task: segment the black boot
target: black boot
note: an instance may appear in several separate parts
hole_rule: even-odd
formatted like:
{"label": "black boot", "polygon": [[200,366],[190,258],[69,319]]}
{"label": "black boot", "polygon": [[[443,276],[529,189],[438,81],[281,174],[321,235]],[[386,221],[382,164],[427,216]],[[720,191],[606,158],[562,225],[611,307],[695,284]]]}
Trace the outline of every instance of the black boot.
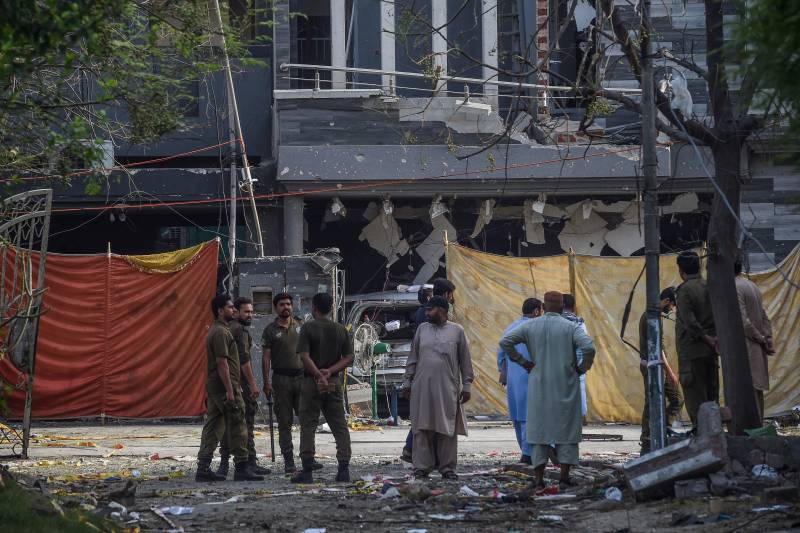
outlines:
{"label": "black boot", "polygon": [[224,481],[225,477],[218,476],[217,474],[210,469],[210,460],[199,460],[198,462],[195,480],[197,482],[205,482]]}
{"label": "black boot", "polygon": [[272,472],[270,469],[259,466],[256,457],[252,457],[248,459],[248,464],[251,471],[257,475],[268,475]]}
{"label": "black boot", "polygon": [[226,479],[229,471],[229,455],[221,455],[220,462],[219,466],[215,474],[223,479]]}
{"label": "black boot", "polygon": [[321,462],[320,464],[316,459],[312,459],[312,470],[316,471],[320,470],[324,468],[324,466]]}
{"label": "black boot", "polygon": [[309,484],[313,483],[313,459],[309,460],[302,458],[302,470],[296,473],[292,476],[290,481],[293,483],[304,484]]}
{"label": "black boot", "polygon": [[234,481],[263,481],[264,477],[255,473],[251,470],[249,462],[245,461],[240,463],[235,463],[234,477]]}
{"label": "black boot", "polygon": [[344,461],[339,461],[338,470],[335,480],[337,482],[350,482],[349,465],[349,460],[342,460]]}
{"label": "black boot", "polygon": [[284,474],[292,474],[296,472],[296,467],[292,452],[283,455],[284,461]]}
{"label": "black boot", "polygon": [[520,460],[519,462],[523,464],[530,465],[532,465],[532,459],[530,455],[522,455]]}

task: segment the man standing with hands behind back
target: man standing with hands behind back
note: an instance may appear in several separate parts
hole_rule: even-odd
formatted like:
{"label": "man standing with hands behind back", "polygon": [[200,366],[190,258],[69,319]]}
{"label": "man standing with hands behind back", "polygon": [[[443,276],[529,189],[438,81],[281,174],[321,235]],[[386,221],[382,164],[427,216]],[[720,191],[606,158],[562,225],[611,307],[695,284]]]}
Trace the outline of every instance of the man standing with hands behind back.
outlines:
{"label": "man standing with hands behind back", "polygon": [[343,406],[343,388],[341,372],[352,363],[354,351],[351,337],[345,327],[329,319],[333,306],[333,299],[328,293],[317,293],[312,300],[312,314],[314,319],[304,324],[299,333],[297,351],[301,356],[305,369],[300,406],[301,432],[300,439],[300,450],[302,470],[290,479],[294,483],[312,483],[315,451],[315,434],[321,412],[323,413],[336,441],[338,465],[337,482],[350,482],[349,465],[351,454],[351,443]]}
{"label": "man standing with hands behind back", "polygon": [[[297,351],[298,340],[302,325],[302,320],[293,315],[293,297],[287,293],[278,293],[273,299],[273,304],[276,315],[276,319],[264,329],[261,341],[263,351],[262,368],[264,379],[264,391],[267,396],[274,394],[275,411],[277,420],[280,450],[284,460],[284,473],[291,474],[296,471],[293,453],[292,426],[295,414],[300,415],[300,403],[304,372],[303,362]],[[321,464],[314,462],[314,470],[322,468]]]}
{"label": "man standing with hands behind back", "polygon": [[699,256],[694,252],[682,252],[676,260],[683,283],[677,288],[676,335],[676,344],[679,366],[679,377],[683,391],[686,408],[695,430],[697,425],[697,413],[702,402],[719,402],[719,352],[714,320],[709,293],[705,281],[700,275],[701,266]]}

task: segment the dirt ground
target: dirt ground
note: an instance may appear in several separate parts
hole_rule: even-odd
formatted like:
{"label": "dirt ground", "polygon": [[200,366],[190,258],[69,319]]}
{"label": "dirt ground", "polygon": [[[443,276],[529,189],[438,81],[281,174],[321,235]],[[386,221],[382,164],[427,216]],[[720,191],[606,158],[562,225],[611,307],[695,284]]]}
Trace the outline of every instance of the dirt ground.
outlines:
{"label": "dirt ground", "polygon": [[[380,431],[353,431],[352,484],[333,483],[336,470],[335,451],[331,434],[317,433],[318,459],[325,465],[311,485],[293,486],[282,473],[282,460],[261,459],[262,465],[275,468],[264,482],[196,484],[193,478],[201,427],[197,424],[118,424],[101,426],[80,424],[38,425],[33,429],[37,437],[28,460],[2,460],[20,480],[31,485],[38,479],[47,478],[43,488],[65,505],[93,507],[100,513],[120,512],[119,522],[142,531],[160,531],[182,528],[186,531],[254,531],[297,532],[325,528],[327,532],[362,531],[408,532],[413,531],[529,531],[551,529],[615,532],[636,531],[785,531],[800,528],[800,508],[796,502],[762,502],[757,494],[637,503],[626,490],[621,503],[605,499],[606,488],[619,485],[618,466],[637,455],[639,426],[595,425],[584,429],[589,436],[621,435],[622,441],[585,441],[581,447],[581,464],[573,475],[579,485],[567,491],[536,496],[526,489],[530,478],[525,471],[504,471],[519,458],[512,426],[506,424],[471,422],[469,437],[459,439],[459,481],[445,483],[435,474],[424,487],[410,483],[411,468],[397,458],[409,428],[384,428]],[[189,513],[177,516],[165,513],[173,528],[151,508],[190,507]],[[257,437],[258,450],[269,452],[269,430],[260,425]],[[398,489],[398,497],[381,497],[381,493],[393,488]],[[125,506],[125,511],[107,506],[110,500]],[[555,477],[558,471],[548,469],[548,475]]]}

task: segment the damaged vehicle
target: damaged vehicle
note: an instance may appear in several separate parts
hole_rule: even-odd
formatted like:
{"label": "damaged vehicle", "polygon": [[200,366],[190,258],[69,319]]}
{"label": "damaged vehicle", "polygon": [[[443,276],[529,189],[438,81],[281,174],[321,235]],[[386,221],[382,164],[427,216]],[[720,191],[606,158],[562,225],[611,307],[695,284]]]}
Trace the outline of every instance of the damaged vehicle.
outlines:
{"label": "damaged vehicle", "polygon": [[397,290],[354,295],[345,297],[346,318],[345,325],[354,337],[355,360],[348,372],[354,382],[369,384],[377,407],[373,412],[382,417],[388,415],[396,420],[398,416],[408,418],[408,402],[399,398],[399,391],[402,386],[406,363],[411,349],[411,344],[416,327],[415,316],[421,305],[418,296],[419,286],[401,287]]}

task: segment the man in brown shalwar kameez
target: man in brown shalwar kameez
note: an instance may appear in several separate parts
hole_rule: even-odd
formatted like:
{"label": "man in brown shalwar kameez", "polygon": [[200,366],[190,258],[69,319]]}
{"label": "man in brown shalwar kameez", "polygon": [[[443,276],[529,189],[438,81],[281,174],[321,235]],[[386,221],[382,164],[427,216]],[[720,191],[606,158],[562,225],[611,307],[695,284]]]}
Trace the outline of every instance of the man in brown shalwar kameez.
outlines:
{"label": "man in brown shalwar kameez", "polygon": [[769,380],[767,356],[774,355],[773,336],[771,324],[763,307],[762,295],[756,284],[743,275],[741,261],[736,261],[735,266],[736,280],[735,280],[741,315],[744,327],[750,367],[760,418],[764,418],[764,391],[769,390]]}
{"label": "man in brown shalwar kameez", "polygon": [[467,435],[466,423],[461,405],[470,399],[470,391],[474,376],[469,350],[462,326],[448,321],[449,303],[443,297],[435,296],[426,305],[428,322],[421,324],[415,334],[406,367],[403,395],[410,400],[411,419],[413,435],[413,463],[416,479],[425,479],[435,466],[434,451],[438,460],[438,469],[444,479],[457,479],[456,469],[457,459],[457,435]]}

